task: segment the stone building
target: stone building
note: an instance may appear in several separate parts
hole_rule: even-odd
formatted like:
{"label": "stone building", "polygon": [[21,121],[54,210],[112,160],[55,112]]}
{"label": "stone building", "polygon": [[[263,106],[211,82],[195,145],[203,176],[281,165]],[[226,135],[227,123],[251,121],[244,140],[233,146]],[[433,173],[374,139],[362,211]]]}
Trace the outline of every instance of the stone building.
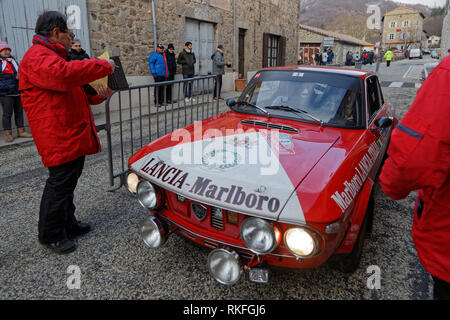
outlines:
{"label": "stone building", "polygon": [[66,13],[73,26],[73,31],[92,58],[98,56],[107,50],[112,53],[114,48],[119,48],[124,71],[133,84],[151,82],[147,56],[155,50],[154,39],[166,46],[173,42],[177,54],[182,50],[186,41],[192,41],[197,58],[196,74],[203,75],[212,71],[212,63],[211,56],[219,44],[223,44],[225,48],[225,59],[232,64],[232,68],[226,68],[227,72],[224,79],[224,90],[233,89],[233,78],[246,78],[248,73],[266,66],[297,64],[298,40],[299,0],[54,0],[50,1],[36,0],[1,0],[0,5],[0,16],[7,18],[0,20],[0,40],[7,40],[19,61],[30,45],[38,15],[45,10],[56,10]]}
{"label": "stone building", "polygon": [[383,34],[383,48],[396,48],[400,50],[408,48],[414,48],[425,47],[427,42],[426,32],[423,29],[423,24],[425,17],[421,12],[414,9],[402,6],[386,13],[383,18],[384,23]]}
{"label": "stone building", "polygon": [[[351,36],[332,31],[322,29],[301,24],[299,28],[300,48],[299,50],[300,56],[304,63],[310,64],[314,64],[312,57],[325,49],[331,48],[335,54],[334,63],[337,64],[345,64],[346,55],[348,51],[356,52],[360,52],[364,50],[374,50],[374,45],[362,40],[355,38]],[[332,40],[332,42],[326,42]]]}
{"label": "stone building", "polygon": [[[225,60],[233,64],[232,68],[226,68],[227,73],[224,79],[224,89],[233,87],[233,78],[246,78],[248,73],[270,65],[296,64],[297,60],[298,38],[297,29],[299,18],[299,0],[167,0],[163,1],[153,0],[87,0],[87,8],[91,47],[94,57],[107,49],[111,51],[115,46],[120,48],[122,64],[128,76],[149,76],[148,59],[149,54],[154,51],[154,38],[166,46],[170,43],[174,43],[176,54],[182,50],[186,41],[191,41],[197,58],[196,73],[204,75],[212,71],[211,55],[221,43],[225,48]],[[156,22],[156,36],[154,32],[153,22]],[[154,12],[151,11],[154,3]]]}

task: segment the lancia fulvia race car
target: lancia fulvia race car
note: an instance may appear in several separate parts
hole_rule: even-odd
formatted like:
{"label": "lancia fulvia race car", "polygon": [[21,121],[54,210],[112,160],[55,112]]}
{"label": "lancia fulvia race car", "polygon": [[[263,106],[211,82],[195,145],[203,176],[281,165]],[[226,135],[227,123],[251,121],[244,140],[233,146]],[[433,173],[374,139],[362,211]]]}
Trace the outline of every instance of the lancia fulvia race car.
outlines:
{"label": "lancia fulvia race car", "polygon": [[377,76],[371,72],[333,67],[271,67],[257,72],[237,100],[227,99],[228,111],[177,130],[146,145],[130,158],[126,185],[146,210],[145,218],[139,227],[144,244],[151,248],[158,248],[163,245],[169,235],[175,233],[211,250],[206,260],[212,278],[225,285],[235,284],[247,272],[251,282],[268,283],[269,269],[284,268],[314,268],[326,262],[344,272],[351,272],[357,269],[366,230],[371,227],[374,183],[386,153],[392,129],[398,123],[393,107],[384,100]]}

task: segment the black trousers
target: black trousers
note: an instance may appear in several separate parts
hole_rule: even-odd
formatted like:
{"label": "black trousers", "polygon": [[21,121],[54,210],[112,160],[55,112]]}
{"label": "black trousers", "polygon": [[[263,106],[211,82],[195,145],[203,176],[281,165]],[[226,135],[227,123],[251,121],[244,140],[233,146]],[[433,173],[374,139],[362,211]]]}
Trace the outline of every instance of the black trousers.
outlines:
{"label": "black trousers", "polygon": [[434,283],[433,296],[434,300],[450,300],[450,283],[444,281],[440,279],[433,276]]}
{"label": "black trousers", "polygon": [[215,82],[214,93],[214,97],[219,97],[221,96],[222,82],[222,75],[217,75],[216,81]]}
{"label": "black trousers", "polygon": [[[172,100],[172,85],[168,85],[166,88],[166,102],[171,102]],[[169,75],[169,79],[168,77],[167,81],[173,81],[175,76],[176,75]]]}
{"label": "black trousers", "polygon": [[83,156],[75,160],[55,167],[49,167],[49,177],[46,182],[41,201],[39,219],[39,241],[43,244],[53,243],[67,238],[66,232],[74,227],[78,222],[75,217],[75,206],[73,203],[74,193],[78,180],[81,175],[84,165],[85,157]]}
{"label": "black trousers", "polygon": [[[161,104],[164,102],[165,94],[165,86],[155,86],[154,96],[154,100],[155,104]],[[167,81],[167,78],[162,76],[158,76],[154,77],[154,79],[155,82],[162,82]]]}
{"label": "black trousers", "polygon": [[3,130],[11,130],[12,128],[11,121],[13,113],[14,112],[15,119],[15,123],[17,128],[24,128],[24,120],[22,104],[19,96],[0,96],[0,104],[2,105],[3,113],[2,120]]}
{"label": "black trousers", "polygon": [[389,67],[391,62],[391,60],[387,60],[387,67]]}

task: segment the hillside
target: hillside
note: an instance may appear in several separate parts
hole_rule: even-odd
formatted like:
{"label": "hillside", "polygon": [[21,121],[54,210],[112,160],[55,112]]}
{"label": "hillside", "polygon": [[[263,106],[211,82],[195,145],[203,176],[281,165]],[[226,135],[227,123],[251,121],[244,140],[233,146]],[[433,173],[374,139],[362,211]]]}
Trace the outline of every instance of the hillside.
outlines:
{"label": "hillside", "polygon": [[[367,5],[378,3],[383,14],[402,5],[396,2],[390,1],[358,0],[333,0],[331,6],[329,0],[303,0],[301,4],[300,23],[347,34],[372,43],[379,41],[379,31],[375,30],[368,30],[366,22],[369,15],[366,13]],[[429,34],[440,35],[441,31],[443,15],[439,10],[433,9],[423,5],[404,5],[420,11],[425,15],[424,28]]]}

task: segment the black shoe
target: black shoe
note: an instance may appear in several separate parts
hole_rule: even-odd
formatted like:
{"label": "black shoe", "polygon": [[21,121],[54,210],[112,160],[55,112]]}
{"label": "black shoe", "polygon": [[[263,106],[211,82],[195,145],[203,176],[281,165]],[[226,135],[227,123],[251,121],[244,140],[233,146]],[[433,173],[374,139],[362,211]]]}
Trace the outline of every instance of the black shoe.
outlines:
{"label": "black shoe", "polygon": [[67,254],[72,252],[76,250],[77,247],[75,242],[71,240],[67,239],[66,239],[53,243],[45,244],[45,246],[46,246],[54,252],[58,254]]}
{"label": "black shoe", "polygon": [[73,228],[69,229],[66,230],[66,233],[69,239],[74,239],[78,237],[79,236],[86,234],[91,231],[91,228],[89,224],[85,223],[77,223]]}

